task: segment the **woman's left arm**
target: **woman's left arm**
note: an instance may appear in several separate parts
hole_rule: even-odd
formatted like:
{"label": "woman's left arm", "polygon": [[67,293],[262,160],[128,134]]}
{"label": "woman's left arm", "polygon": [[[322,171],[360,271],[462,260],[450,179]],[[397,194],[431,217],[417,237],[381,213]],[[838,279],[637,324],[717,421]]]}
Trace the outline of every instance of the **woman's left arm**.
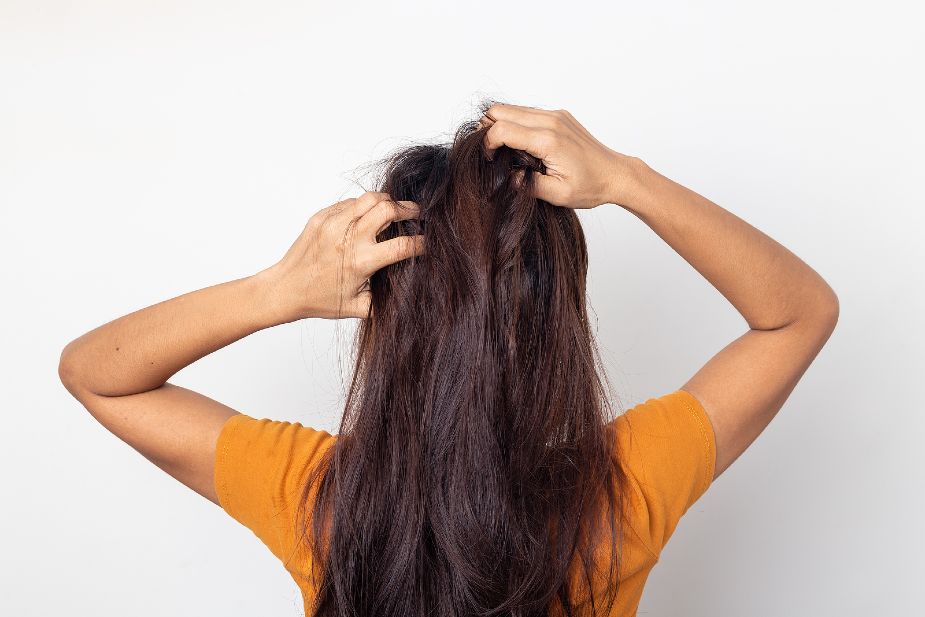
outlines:
{"label": "woman's left arm", "polygon": [[376,235],[393,221],[416,217],[418,207],[411,202],[394,202],[384,193],[367,193],[360,197],[339,202],[313,215],[296,241],[279,262],[257,274],[184,294],[118,318],[83,335],[66,345],[60,357],[59,375],[66,388],[106,428],[172,476],[217,504],[214,482],[215,444],[225,420],[239,412],[196,392],[166,382],[169,378],[187,365],[258,330],[309,317],[335,318],[367,316],[371,299],[365,284],[372,273],[384,266],[423,252],[422,236],[405,236],[377,243]]}

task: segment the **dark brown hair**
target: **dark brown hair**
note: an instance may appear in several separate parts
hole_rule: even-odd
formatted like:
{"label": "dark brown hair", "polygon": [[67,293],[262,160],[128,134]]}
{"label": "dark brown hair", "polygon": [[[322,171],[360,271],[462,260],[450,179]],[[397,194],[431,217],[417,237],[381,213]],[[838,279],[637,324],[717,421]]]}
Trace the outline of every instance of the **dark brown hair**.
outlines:
{"label": "dark brown hair", "polygon": [[[395,200],[412,200],[420,206],[419,219],[394,222],[378,238],[424,233],[425,254],[383,268],[371,277],[372,313],[358,328],[356,364],[338,437],[304,489],[300,520],[317,569],[314,615],[364,617],[472,616],[477,615],[546,616],[554,606],[564,615],[607,614],[617,593],[623,526],[623,476],[609,422],[608,389],[586,310],[587,247],[576,212],[534,198],[534,175],[545,171],[539,158],[503,146],[487,159],[478,121],[461,125],[450,144],[406,146],[386,159],[379,189]],[[306,517],[311,485],[318,482],[311,517]]]}

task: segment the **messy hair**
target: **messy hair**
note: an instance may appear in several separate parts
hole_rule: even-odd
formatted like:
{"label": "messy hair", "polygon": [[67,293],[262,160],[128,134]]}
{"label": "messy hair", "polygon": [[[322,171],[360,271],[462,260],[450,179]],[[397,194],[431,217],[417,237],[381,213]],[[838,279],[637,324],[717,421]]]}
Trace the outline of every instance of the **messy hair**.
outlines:
{"label": "messy hair", "polygon": [[315,616],[370,617],[608,615],[619,588],[625,479],[610,426],[606,379],[590,325],[586,304],[587,246],[576,212],[535,198],[534,179],[546,171],[540,158],[502,145],[489,160],[483,142],[486,129],[475,119],[462,123],[449,143],[405,146],[384,160],[378,189],[396,200],[413,200],[421,208],[417,219],[395,221],[378,235],[380,241],[403,235],[424,234],[424,254],[386,266],[371,277],[372,309],[357,330],[356,358],[339,436],[305,487],[299,521],[311,548]]}

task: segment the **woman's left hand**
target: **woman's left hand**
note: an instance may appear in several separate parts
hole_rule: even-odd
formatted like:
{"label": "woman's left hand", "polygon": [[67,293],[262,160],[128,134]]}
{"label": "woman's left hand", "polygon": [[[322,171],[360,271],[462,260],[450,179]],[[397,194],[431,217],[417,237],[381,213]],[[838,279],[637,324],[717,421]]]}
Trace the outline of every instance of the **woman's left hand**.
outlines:
{"label": "woman's left hand", "polygon": [[280,261],[257,275],[267,283],[272,304],[281,324],[309,317],[333,318],[367,318],[372,298],[368,285],[369,277],[382,267],[422,253],[424,249],[423,235],[401,236],[378,243],[375,237],[393,221],[416,218],[420,208],[412,201],[393,201],[387,193],[368,192],[357,198],[346,199],[319,211],[310,218],[302,232]]}

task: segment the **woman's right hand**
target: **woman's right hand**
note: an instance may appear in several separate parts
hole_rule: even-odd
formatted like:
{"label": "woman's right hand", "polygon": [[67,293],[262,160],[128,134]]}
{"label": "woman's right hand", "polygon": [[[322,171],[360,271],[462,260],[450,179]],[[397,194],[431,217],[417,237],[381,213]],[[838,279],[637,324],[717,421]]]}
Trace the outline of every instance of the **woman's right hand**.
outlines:
{"label": "woman's right hand", "polygon": [[639,159],[621,154],[609,148],[595,138],[566,110],[549,111],[528,107],[497,103],[490,107],[480,121],[481,126],[489,126],[484,142],[489,156],[501,145],[525,151],[542,160],[546,168],[546,174],[535,174],[536,197],[554,205],[578,209],[592,208],[605,203],[625,204],[634,189],[637,173],[642,163]]}

